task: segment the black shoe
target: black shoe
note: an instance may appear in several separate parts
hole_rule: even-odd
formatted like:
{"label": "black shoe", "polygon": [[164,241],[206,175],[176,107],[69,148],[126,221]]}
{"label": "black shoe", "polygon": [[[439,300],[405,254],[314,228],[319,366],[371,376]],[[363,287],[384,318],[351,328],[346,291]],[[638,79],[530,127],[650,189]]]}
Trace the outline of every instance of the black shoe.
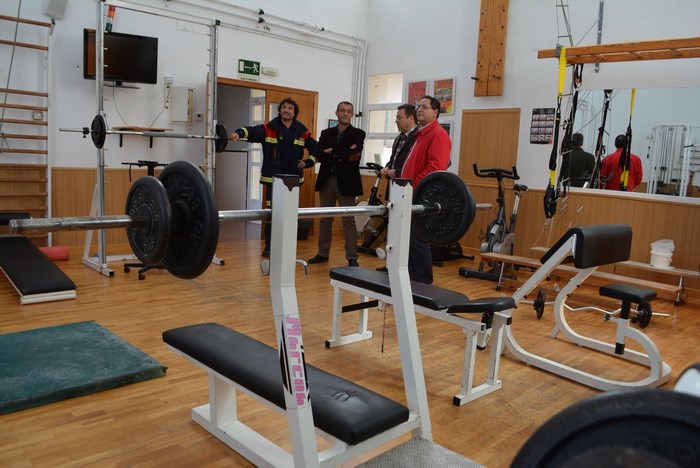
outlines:
{"label": "black shoe", "polygon": [[269,247],[265,247],[265,248],[262,253],[262,257],[266,258],[270,257],[270,251]]}
{"label": "black shoe", "polygon": [[348,266],[353,267],[359,267],[359,263],[358,263],[357,259],[349,259],[348,262]]}
{"label": "black shoe", "polygon": [[321,263],[328,262],[329,258],[321,255],[320,254],[316,254],[315,256],[308,260],[307,264],[316,264]]}
{"label": "black shoe", "polygon": [[388,271],[387,267],[378,267],[377,269],[376,267],[376,271],[381,272],[388,272]]}

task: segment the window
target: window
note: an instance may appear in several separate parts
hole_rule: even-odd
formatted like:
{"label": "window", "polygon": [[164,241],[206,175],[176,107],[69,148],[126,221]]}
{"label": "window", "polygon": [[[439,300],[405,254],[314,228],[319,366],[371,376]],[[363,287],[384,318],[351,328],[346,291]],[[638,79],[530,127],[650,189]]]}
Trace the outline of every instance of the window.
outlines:
{"label": "window", "polygon": [[394,123],[397,108],[403,101],[403,73],[395,73],[394,74],[372,75],[369,79],[368,106],[368,125],[362,164],[373,162],[383,165],[388,163],[394,138],[398,132]]}

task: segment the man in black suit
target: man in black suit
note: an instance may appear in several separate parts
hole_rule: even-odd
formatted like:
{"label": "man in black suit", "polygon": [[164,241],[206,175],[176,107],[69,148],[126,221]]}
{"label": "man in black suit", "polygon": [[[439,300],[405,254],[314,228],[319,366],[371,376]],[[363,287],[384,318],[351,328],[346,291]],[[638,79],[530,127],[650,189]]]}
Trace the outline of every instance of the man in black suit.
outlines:
{"label": "man in black suit", "polygon": [[400,133],[395,139],[392,148],[390,159],[387,165],[381,172],[382,176],[392,179],[400,176],[402,167],[408,153],[415,139],[415,131],[417,128],[417,121],[416,110],[414,106],[410,104],[403,104],[398,107],[395,122]]}
{"label": "man in black suit", "polygon": [[[322,131],[318,144],[313,154],[316,160],[321,163],[315,189],[319,192],[320,206],[324,207],[343,206],[356,206],[356,197],[363,194],[362,182],[359,170],[359,165],[364,144],[365,134],[363,130],[353,127],[350,123],[354,115],[354,109],[352,103],[344,101],[337,105],[336,113],[338,125]],[[308,260],[309,264],[328,262],[332,237],[332,217],[320,219],[318,252],[314,257]],[[357,231],[354,216],[342,217],[345,241],[345,253],[349,266],[358,266],[357,257]]]}

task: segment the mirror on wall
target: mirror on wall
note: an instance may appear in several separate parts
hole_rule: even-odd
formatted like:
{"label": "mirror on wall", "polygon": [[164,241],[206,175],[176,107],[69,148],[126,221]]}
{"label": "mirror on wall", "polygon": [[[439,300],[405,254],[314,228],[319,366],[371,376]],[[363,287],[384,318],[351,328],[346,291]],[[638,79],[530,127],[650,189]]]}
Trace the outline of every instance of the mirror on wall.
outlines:
{"label": "mirror on wall", "polygon": [[[631,117],[632,139],[631,152],[641,158],[643,169],[642,184],[634,191],[653,194],[700,197],[700,88],[636,89],[633,103],[631,89],[620,89],[612,90],[603,139],[604,148],[603,157],[615,151],[615,137],[626,132]],[[599,131],[602,121],[605,95],[603,90],[583,90],[579,91],[578,105],[573,130],[584,135],[583,150],[594,154]]]}

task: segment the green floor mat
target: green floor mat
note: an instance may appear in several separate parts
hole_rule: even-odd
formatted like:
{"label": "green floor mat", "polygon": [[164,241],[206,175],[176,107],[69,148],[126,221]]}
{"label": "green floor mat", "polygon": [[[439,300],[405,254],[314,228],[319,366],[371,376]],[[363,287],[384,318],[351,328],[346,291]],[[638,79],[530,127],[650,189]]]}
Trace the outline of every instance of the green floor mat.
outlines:
{"label": "green floor mat", "polygon": [[0,415],[156,378],[165,375],[166,367],[97,323],[89,321],[0,335]]}

